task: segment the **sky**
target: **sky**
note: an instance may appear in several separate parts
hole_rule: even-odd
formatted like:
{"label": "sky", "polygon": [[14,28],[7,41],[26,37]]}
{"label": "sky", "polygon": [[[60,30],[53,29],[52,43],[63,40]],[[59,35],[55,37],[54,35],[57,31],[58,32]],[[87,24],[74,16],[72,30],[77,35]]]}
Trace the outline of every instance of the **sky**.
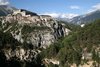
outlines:
{"label": "sky", "polygon": [[79,15],[85,14],[91,12],[95,10],[100,9],[100,0],[0,0],[0,5],[7,4],[9,4],[17,8],[22,9],[26,9],[30,11],[35,12],[39,14],[46,14],[50,15],[54,17],[59,17],[59,16],[63,18],[64,17],[72,18],[73,17]]}

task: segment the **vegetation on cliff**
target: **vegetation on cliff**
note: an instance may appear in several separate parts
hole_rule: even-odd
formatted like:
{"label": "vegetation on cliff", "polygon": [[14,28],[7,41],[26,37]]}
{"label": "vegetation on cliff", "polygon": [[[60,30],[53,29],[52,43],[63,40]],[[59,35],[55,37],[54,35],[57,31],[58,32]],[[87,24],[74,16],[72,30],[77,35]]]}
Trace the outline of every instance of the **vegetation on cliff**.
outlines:
{"label": "vegetation on cliff", "polygon": [[[83,55],[83,54],[87,53],[87,54],[89,53],[93,55],[91,56],[93,61],[96,61],[99,65],[100,61],[100,53],[99,55],[100,50],[96,50],[99,49],[100,49],[100,20],[96,20],[96,21],[85,25],[85,27],[81,28],[80,29],[76,31],[71,33],[70,35],[65,37],[65,38],[60,39],[57,43],[55,43],[52,45],[47,49],[42,52],[41,55],[43,58],[55,58],[59,60],[60,62],[60,66],[63,67],[67,67],[75,63],[78,67],[79,64],[81,64],[83,63],[81,62],[86,63],[85,60],[87,61],[90,59],[82,59]],[[84,57],[86,57],[85,55]]]}

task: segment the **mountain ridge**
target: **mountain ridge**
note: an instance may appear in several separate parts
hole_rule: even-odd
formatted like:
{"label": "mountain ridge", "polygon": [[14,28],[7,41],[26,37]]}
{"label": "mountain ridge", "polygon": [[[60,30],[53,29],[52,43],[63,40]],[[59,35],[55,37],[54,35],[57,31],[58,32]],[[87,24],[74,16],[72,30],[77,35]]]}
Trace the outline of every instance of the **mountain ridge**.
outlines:
{"label": "mountain ridge", "polygon": [[14,10],[18,10],[16,8],[9,5],[0,5],[0,16],[7,16],[8,14],[12,14]]}
{"label": "mountain ridge", "polygon": [[92,21],[94,21],[98,19],[100,19],[100,10],[99,9],[97,10],[83,15],[77,16],[71,19],[70,18],[70,22],[77,24],[80,24],[78,25],[83,24],[84,24],[88,23]]}

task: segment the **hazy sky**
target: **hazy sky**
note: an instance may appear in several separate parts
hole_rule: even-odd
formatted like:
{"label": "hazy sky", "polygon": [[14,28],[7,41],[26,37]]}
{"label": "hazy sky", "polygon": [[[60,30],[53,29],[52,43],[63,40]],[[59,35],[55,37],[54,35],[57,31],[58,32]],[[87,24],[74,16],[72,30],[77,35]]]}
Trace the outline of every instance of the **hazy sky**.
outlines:
{"label": "hazy sky", "polygon": [[[97,9],[100,9],[100,0],[9,0],[9,1],[11,5],[16,7],[17,8],[21,8],[29,10],[40,14],[50,14],[55,16],[59,15],[62,15],[62,17],[68,14],[69,15],[80,15],[85,13],[90,12]],[[2,1],[6,1],[5,2],[8,0],[0,0],[0,2]]]}

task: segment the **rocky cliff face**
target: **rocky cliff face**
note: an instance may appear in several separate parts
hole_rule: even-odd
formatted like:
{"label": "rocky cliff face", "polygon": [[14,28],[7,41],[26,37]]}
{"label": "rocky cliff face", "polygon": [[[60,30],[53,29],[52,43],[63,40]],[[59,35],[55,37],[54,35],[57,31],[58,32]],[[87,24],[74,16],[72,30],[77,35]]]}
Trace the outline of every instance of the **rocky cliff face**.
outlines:
{"label": "rocky cliff face", "polygon": [[38,50],[38,48],[42,48],[46,49],[47,47],[53,43],[58,39],[61,37],[64,37],[65,35],[69,35],[67,34],[71,31],[64,27],[65,24],[59,23],[52,18],[52,17],[45,15],[40,15],[42,16],[36,15],[33,16],[29,15],[25,15],[26,13],[25,11],[23,12],[18,11],[10,15],[3,17],[0,18],[1,24],[1,29],[4,33],[8,33],[12,34],[13,38],[14,38],[21,43],[24,44],[24,48],[23,45],[20,45],[15,48],[17,49],[12,50],[12,48],[7,49],[3,49],[6,57],[7,59],[11,59],[10,58],[15,56],[21,60],[27,60],[32,61],[30,60],[34,57],[36,57],[36,55],[40,52],[42,51]]}

